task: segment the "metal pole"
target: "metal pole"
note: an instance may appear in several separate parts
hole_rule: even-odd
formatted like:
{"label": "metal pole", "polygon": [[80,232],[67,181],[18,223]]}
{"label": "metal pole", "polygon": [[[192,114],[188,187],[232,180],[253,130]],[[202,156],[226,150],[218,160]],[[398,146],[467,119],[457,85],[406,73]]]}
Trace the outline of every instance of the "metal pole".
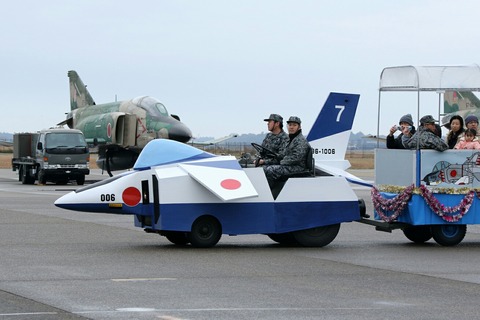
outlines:
{"label": "metal pole", "polygon": [[377,144],[377,148],[379,148],[379,135],[380,117],[380,108],[381,100],[380,102],[381,96],[381,88],[379,88],[378,108],[377,113],[377,129],[376,136]]}

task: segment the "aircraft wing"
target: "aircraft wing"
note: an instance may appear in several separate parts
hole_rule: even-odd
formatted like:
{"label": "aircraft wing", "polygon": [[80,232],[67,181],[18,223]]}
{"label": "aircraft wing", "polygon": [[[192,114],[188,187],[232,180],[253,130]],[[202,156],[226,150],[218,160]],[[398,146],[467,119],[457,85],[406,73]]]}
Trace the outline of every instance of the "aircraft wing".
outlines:
{"label": "aircraft wing", "polygon": [[239,136],[237,135],[239,134],[233,133],[229,135],[224,137],[219,138],[206,141],[198,142],[193,141],[188,144],[194,145],[214,145],[219,143]]}
{"label": "aircraft wing", "polygon": [[67,119],[62,121],[58,123],[57,122],[57,126],[63,126],[68,124],[68,122],[72,119]]}
{"label": "aircraft wing", "polygon": [[362,138],[374,140],[383,141],[385,142],[386,141],[386,137],[382,136],[376,137],[378,136],[374,135],[368,134],[370,135],[363,136]]}
{"label": "aircraft wing", "polygon": [[222,200],[227,201],[245,198],[259,196],[253,185],[239,164],[235,157],[225,157],[224,160],[218,161],[218,158],[208,159],[204,161],[200,161],[188,163],[180,163],[179,166],[189,174],[194,179]]}
{"label": "aircraft wing", "polygon": [[4,140],[0,140],[0,146],[5,147],[11,147],[13,146],[13,142],[6,141]]}
{"label": "aircraft wing", "polygon": [[341,176],[345,178],[350,182],[356,184],[362,185],[368,187],[373,187],[373,182],[371,181],[366,181],[354,175],[349,173],[346,171],[336,167],[323,164],[317,165],[316,163],[316,167],[327,173],[338,176]]}

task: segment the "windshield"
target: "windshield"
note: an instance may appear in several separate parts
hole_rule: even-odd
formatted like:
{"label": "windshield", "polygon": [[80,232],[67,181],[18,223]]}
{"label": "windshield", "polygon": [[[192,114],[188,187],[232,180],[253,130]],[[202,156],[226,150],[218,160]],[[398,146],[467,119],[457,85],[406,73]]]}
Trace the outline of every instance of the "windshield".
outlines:
{"label": "windshield", "polygon": [[165,139],[154,139],[145,146],[134,165],[134,169],[138,170],[142,170],[161,165],[169,164],[208,158],[216,156],[214,155],[191,146],[177,141]]}
{"label": "windshield", "polygon": [[87,145],[83,135],[79,133],[55,133],[53,134],[51,133],[46,135],[45,143],[47,148],[62,147],[86,147]]}
{"label": "windshield", "polygon": [[169,115],[167,110],[165,106],[156,99],[152,97],[144,96],[142,97],[138,97],[132,100],[133,104],[134,103],[141,108],[147,111],[148,114],[152,116],[158,117],[167,116]]}

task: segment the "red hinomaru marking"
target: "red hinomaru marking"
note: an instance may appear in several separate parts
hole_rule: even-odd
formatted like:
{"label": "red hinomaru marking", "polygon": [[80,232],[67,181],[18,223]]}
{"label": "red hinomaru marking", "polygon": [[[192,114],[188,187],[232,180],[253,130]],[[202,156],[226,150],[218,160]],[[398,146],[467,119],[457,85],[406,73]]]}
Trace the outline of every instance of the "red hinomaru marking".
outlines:
{"label": "red hinomaru marking", "polygon": [[111,123],[108,123],[107,126],[107,137],[110,138],[111,138]]}
{"label": "red hinomaru marking", "polygon": [[134,206],[136,205],[140,202],[141,198],[141,194],[139,190],[137,188],[133,187],[128,187],[123,191],[122,195],[122,199],[125,204],[129,206]]}
{"label": "red hinomaru marking", "polygon": [[222,181],[220,183],[223,188],[230,190],[234,190],[240,188],[241,184],[240,181],[233,179],[226,179]]}

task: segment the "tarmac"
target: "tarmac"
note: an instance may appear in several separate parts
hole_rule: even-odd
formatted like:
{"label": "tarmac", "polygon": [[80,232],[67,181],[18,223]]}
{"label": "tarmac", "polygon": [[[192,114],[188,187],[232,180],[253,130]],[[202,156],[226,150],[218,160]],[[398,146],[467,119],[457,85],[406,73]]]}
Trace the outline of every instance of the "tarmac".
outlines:
{"label": "tarmac", "polygon": [[[343,224],[336,239],[325,248],[286,247],[276,244],[264,235],[234,236],[224,235],[217,246],[207,249],[196,249],[189,246],[175,246],[162,237],[144,232],[134,227],[132,217],[61,210],[52,204],[58,197],[77,188],[76,184],[60,185],[21,185],[15,173],[7,169],[0,169],[0,310],[0,319],[270,319],[402,319],[475,319],[478,315],[478,292],[480,288],[480,233],[477,226],[469,226],[466,238],[457,247],[441,247],[432,240],[420,246],[408,241],[400,230],[389,233],[376,231],[373,227],[354,222]],[[368,213],[371,207],[369,187],[353,186],[357,195],[366,200]],[[94,170],[85,183],[105,179],[107,175]],[[372,177],[372,171],[350,171],[364,178]]]}

